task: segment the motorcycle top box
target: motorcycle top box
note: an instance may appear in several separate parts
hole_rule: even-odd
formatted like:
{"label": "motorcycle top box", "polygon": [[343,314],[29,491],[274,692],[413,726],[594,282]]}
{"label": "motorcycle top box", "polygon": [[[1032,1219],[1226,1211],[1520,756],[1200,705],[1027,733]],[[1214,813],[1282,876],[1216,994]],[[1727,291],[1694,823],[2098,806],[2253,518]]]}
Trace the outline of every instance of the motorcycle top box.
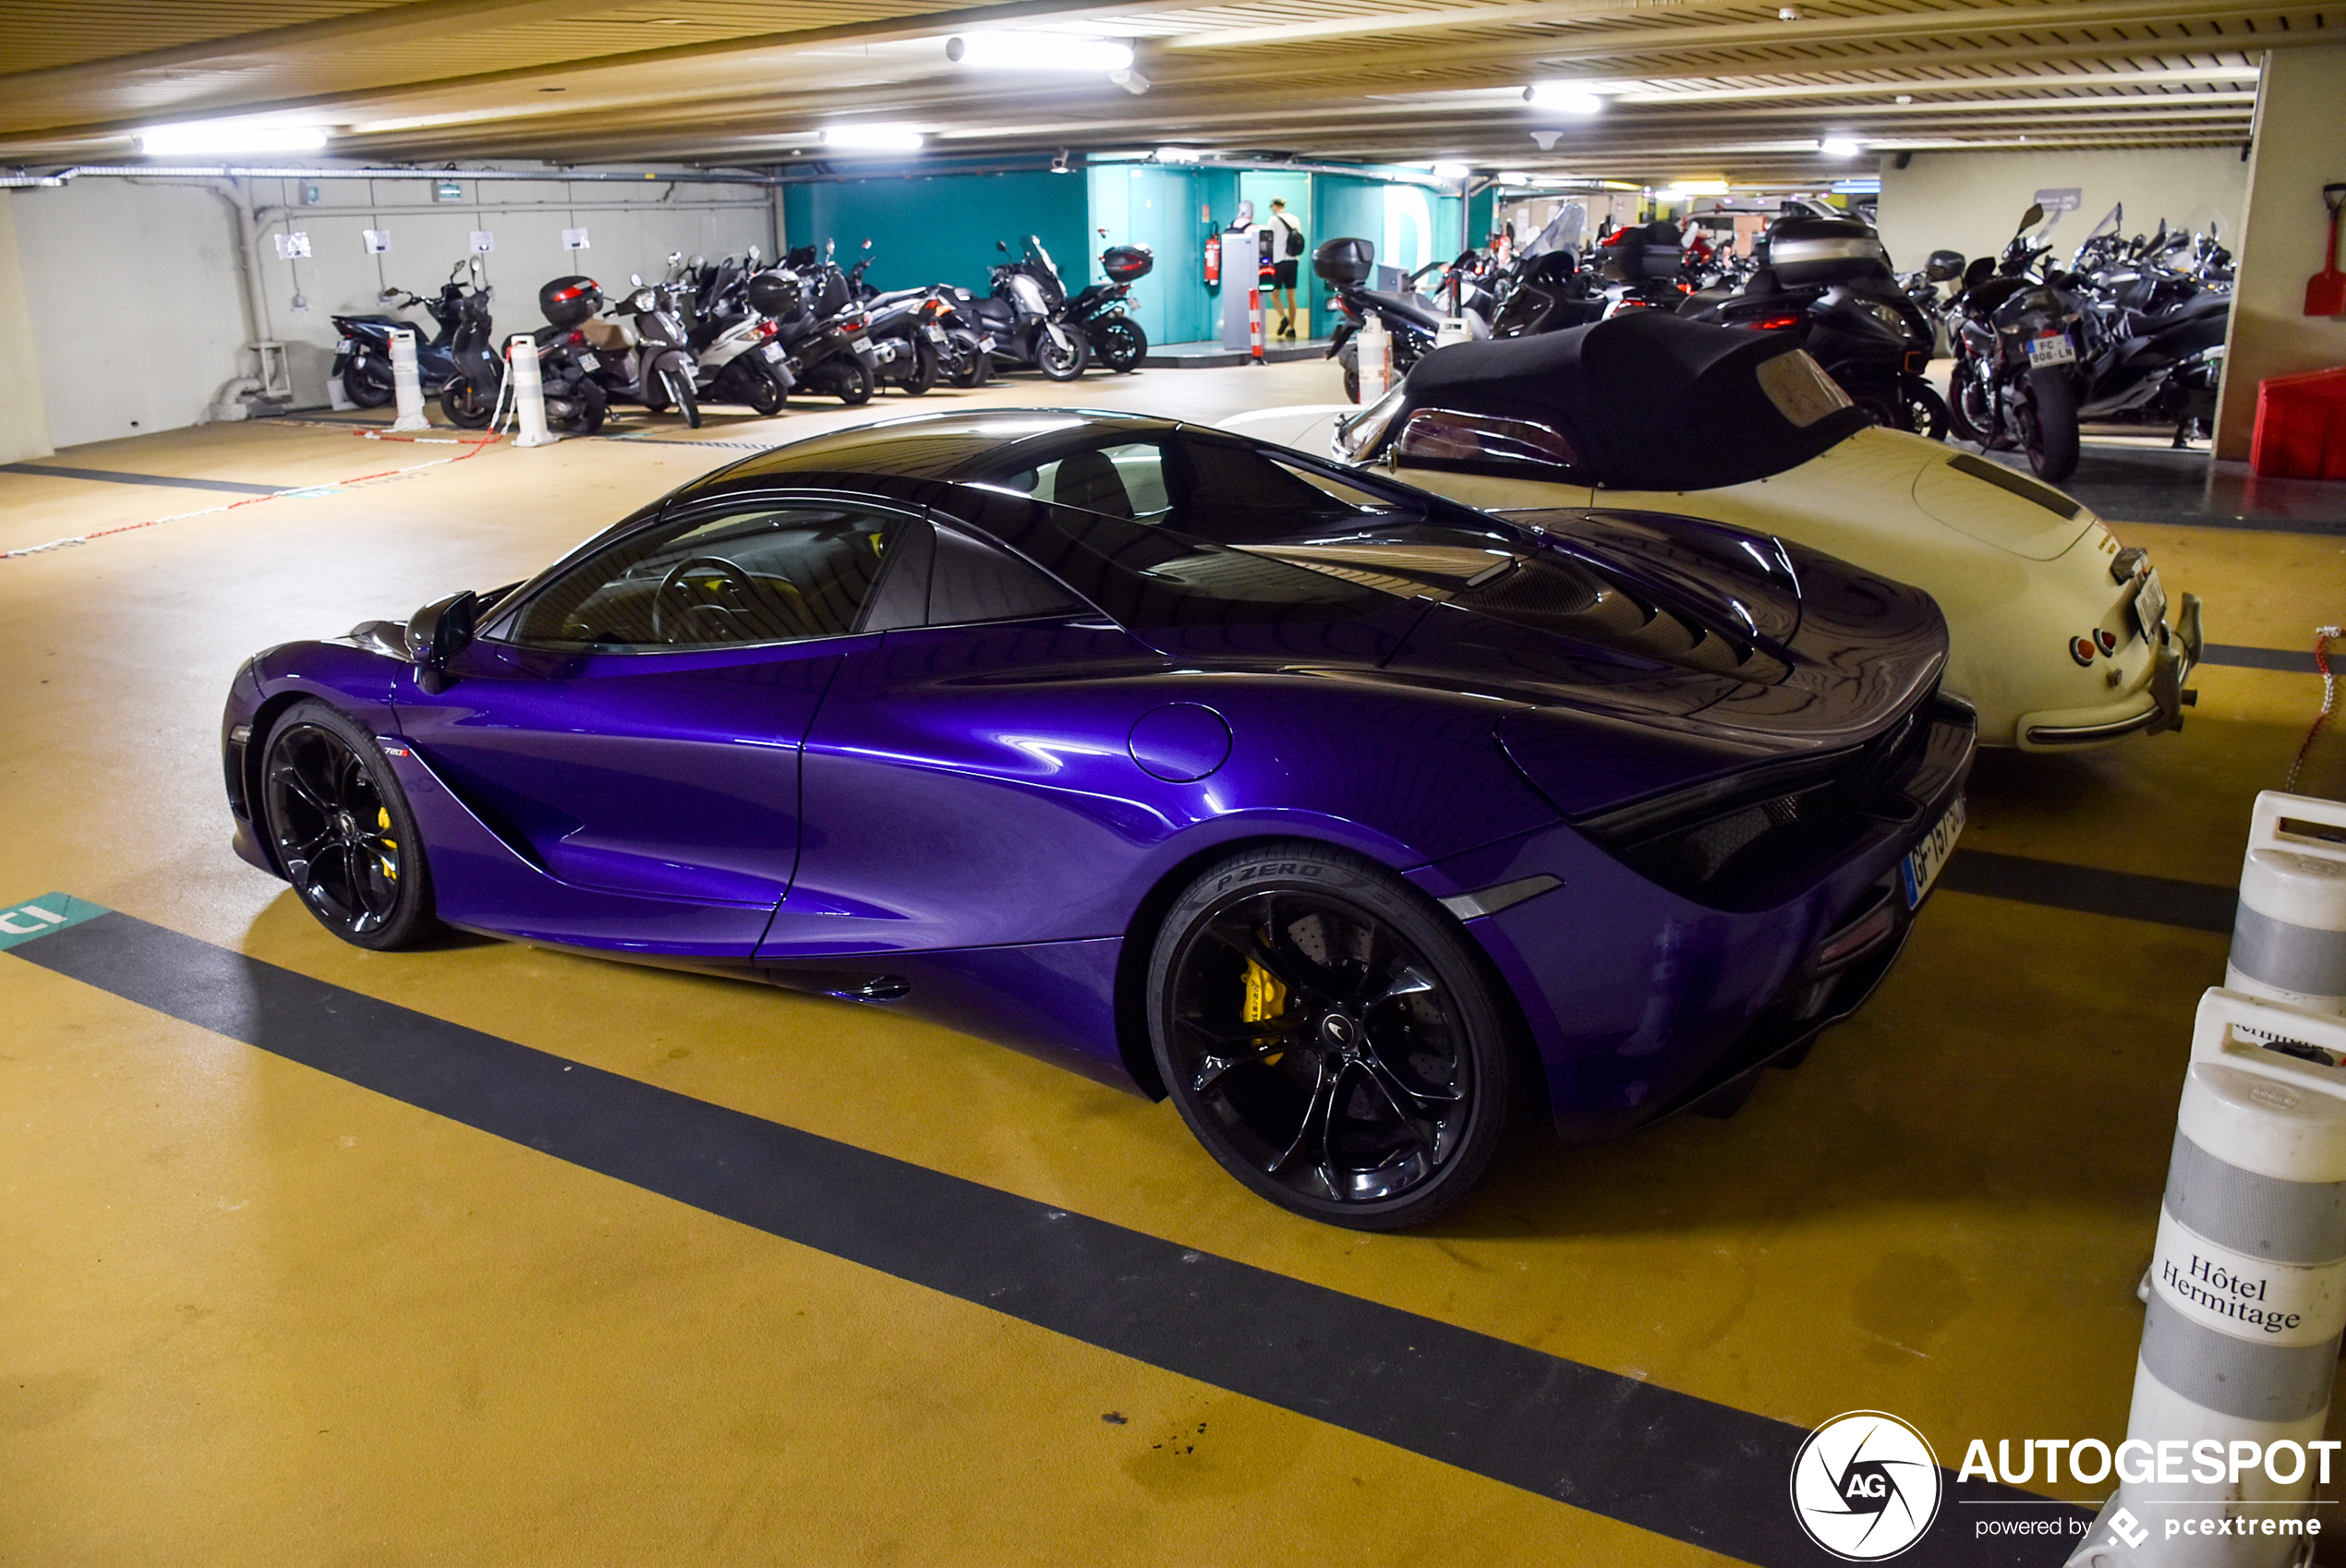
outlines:
{"label": "motorcycle top box", "polygon": [[1111,283],[1129,283],[1144,276],[1154,269],[1154,253],[1148,246],[1124,245],[1107,247],[1101,255],[1100,261],[1104,273]]}
{"label": "motorcycle top box", "polygon": [[553,279],[538,290],[538,305],[547,321],[555,328],[566,330],[575,328],[596,316],[606,301],[598,283],[590,277],[574,275]]}
{"label": "motorcycle top box", "polygon": [[1313,272],[1322,282],[1334,285],[1360,284],[1368,281],[1373,265],[1374,247],[1373,242],[1362,238],[1342,237],[1325,241],[1315,248],[1312,259]]}
{"label": "motorcycle top box", "polygon": [[1765,264],[1772,269],[1782,288],[1802,288],[1891,274],[1887,254],[1874,232],[1861,222],[1841,219],[1789,219],[1779,223],[1768,236]]}
{"label": "motorcycle top box", "polygon": [[776,270],[761,272],[752,277],[745,285],[744,296],[749,305],[762,316],[775,318],[792,317],[802,307],[804,292],[800,280],[788,271]]}
{"label": "motorcycle top box", "polygon": [[1685,253],[1675,226],[1664,221],[1626,230],[1602,247],[1602,275],[1615,283],[1675,277],[1682,266]]}

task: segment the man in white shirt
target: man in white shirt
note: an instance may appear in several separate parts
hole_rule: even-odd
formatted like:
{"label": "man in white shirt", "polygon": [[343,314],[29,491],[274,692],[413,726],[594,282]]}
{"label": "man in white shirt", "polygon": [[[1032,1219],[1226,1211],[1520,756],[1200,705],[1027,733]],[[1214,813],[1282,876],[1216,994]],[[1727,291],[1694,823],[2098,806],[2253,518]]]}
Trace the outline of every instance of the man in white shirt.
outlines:
{"label": "man in white shirt", "polygon": [[1300,223],[1287,211],[1283,199],[1274,199],[1270,204],[1270,235],[1273,241],[1274,302],[1282,318],[1276,335],[1293,340],[1297,335],[1293,318],[1296,308],[1296,291],[1300,260],[1304,251],[1304,235]]}

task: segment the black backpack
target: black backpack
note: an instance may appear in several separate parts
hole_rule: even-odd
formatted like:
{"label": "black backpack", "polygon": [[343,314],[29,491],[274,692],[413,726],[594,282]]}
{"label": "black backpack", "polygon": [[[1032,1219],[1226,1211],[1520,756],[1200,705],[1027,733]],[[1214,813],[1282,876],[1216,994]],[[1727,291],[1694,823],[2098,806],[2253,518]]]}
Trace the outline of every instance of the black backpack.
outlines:
{"label": "black backpack", "polygon": [[1289,259],[1299,258],[1303,254],[1304,247],[1303,237],[1300,223],[1287,214],[1278,214],[1278,220],[1287,233],[1283,255]]}

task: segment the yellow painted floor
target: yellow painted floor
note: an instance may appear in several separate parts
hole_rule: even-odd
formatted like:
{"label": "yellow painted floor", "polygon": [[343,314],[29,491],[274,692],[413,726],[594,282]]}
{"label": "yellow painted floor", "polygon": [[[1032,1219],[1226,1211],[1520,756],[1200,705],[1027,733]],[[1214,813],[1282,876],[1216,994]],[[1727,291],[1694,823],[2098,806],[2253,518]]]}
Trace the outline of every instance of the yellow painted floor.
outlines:
{"label": "yellow painted floor", "polygon": [[[2147,1259],[2195,998],[2222,975],[2222,936],[1944,892],[1872,1007],[1724,1122],[1682,1119],[1614,1146],[1527,1149],[1457,1218],[1427,1233],[1371,1238],[1286,1217],[1224,1177],[1174,1115],[988,1043],[837,1003],[494,943],[377,956],[341,946],[227,848],[215,734],[227,677],[251,650],[518,576],[639,503],[759,442],[920,407],[1073,403],[1212,417],[1268,403],[1330,400],[1334,371],[1309,364],[1009,386],[755,420],[478,456],[353,489],[230,508],[0,563],[0,902],[61,888],[214,944],[539,1049],[1174,1241],[1804,1427],[1860,1406],[1914,1420],[1952,1465],[1972,1438],[2122,1436],[2141,1315],[2131,1291]],[[0,956],[0,1563],[1679,1563],[1709,1554],[910,1285],[599,1176]],[[2312,676],[2208,668],[2186,730],[2080,757],[1985,759],[1966,843],[2012,854],[2219,884],[2235,877],[2250,798],[2280,781],[2319,694]],[[2346,539],[2124,525],[2178,590],[2204,595],[2211,641],[2292,649],[2346,609]],[[453,455],[463,448],[365,440],[342,425],[278,421],[148,437],[60,453],[55,464],[260,484],[314,485]],[[237,496],[0,473],[0,550],[227,503]],[[2318,748],[2303,786],[2346,793],[2346,739]]]}

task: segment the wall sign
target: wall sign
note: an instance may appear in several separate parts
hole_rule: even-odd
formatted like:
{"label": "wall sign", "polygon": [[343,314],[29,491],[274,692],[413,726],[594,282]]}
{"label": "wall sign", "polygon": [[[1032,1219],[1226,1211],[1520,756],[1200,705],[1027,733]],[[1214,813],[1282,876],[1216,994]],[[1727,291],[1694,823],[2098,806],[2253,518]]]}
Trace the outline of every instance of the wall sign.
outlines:
{"label": "wall sign", "polygon": [[566,250],[580,251],[590,247],[589,232],[586,227],[565,228],[562,232],[562,246]]}
{"label": "wall sign", "polygon": [[470,231],[470,249],[475,253],[483,254],[492,252],[494,248],[494,239],[493,233],[490,231]]}
{"label": "wall sign", "polygon": [[387,253],[391,248],[391,238],[388,231],[381,229],[364,229],[362,233],[362,241],[366,254],[376,255]]}
{"label": "wall sign", "polygon": [[441,202],[454,202],[463,200],[463,189],[460,182],[450,180],[438,182],[435,188],[434,200]]}
{"label": "wall sign", "polygon": [[309,237],[306,232],[278,232],[274,236],[277,252],[281,259],[290,259],[308,258],[312,254]]}
{"label": "wall sign", "polygon": [[2033,199],[2043,208],[2049,216],[2076,211],[2081,204],[2082,191],[2079,187],[2038,190]]}

